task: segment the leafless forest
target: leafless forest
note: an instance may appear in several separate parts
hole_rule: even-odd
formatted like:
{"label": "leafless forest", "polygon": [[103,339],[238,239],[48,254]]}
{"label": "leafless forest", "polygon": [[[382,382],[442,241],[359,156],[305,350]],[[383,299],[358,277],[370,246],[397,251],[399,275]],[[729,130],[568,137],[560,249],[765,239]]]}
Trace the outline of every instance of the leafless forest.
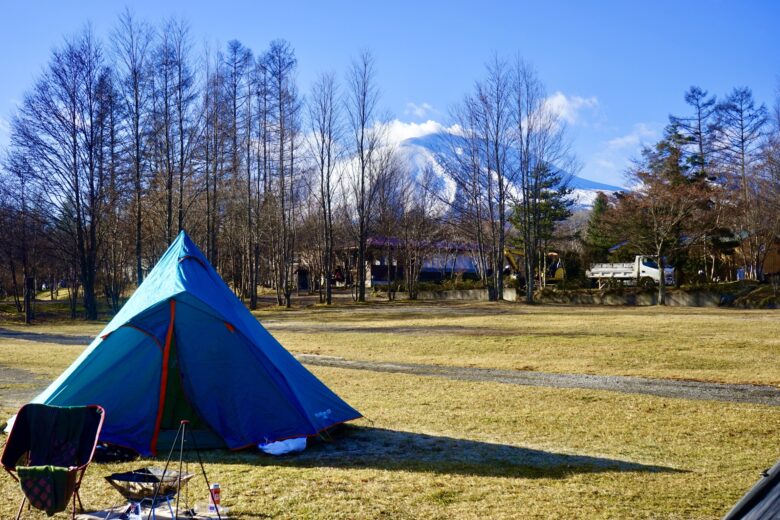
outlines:
{"label": "leafless forest", "polygon": [[[500,300],[505,283],[522,278],[526,301],[532,301],[550,248],[566,256],[573,281],[588,262],[623,254],[653,254],[684,271],[704,272],[709,279],[726,279],[739,267],[754,279],[764,277],[764,262],[780,231],[780,104],[769,110],[754,101],[750,89],[738,88],[720,100],[693,86],[686,95],[690,114],[671,118],[663,140],[646,151],[631,172],[632,191],[599,197],[589,217],[573,207],[566,181],[576,169],[563,121],[548,104],[545,89],[535,69],[518,57],[491,57],[474,86],[449,113],[451,131],[440,143],[437,165],[413,176],[385,133],[391,116],[384,110],[372,53],[357,50],[347,70],[323,73],[307,93],[299,90],[294,44],[276,39],[264,49],[249,49],[236,40],[219,49],[195,45],[186,21],[171,19],[153,25],[124,12],[105,41],[88,26],[55,49],[12,120],[10,147],[1,151],[0,224],[0,292],[24,312],[40,288],[67,292],[73,314],[95,319],[101,302],[116,311],[181,229],[190,234],[234,291],[255,309],[259,291],[272,291],[279,305],[289,305],[303,265],[311,275],[308,289],[330,304],[334,283],[353,287],[355,300],[365,301],[368,254],[377,237],[385,238],[390,286],[415,296],[424,259],[457,247],[473,256],[478,283]],[[504,255],[509,247],[522,251],[523,264],[516,278],[507,277]],[[630,244],[616,254],[609,249],[618,242]]]}

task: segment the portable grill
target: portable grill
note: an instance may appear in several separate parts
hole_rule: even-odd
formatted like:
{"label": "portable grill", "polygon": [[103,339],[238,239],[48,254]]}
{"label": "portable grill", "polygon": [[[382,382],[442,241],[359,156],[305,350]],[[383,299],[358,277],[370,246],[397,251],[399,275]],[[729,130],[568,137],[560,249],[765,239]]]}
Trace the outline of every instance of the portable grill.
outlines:
{"label": "portable grill", "polygon": [[[120,494],[131,502],[129,510],[135,513],[148,504],[150,510],[147,518],[156,518],[155,508],[163,503],[167,503],[172,518],[177,518],[179,511],[179,498],[175,495],[180,492],[182,485],[187,483],[194,475],[190,473],[181,473],[177,471],[168,470],[174,450],[179,442],[179,468],[182,468],[184,447],[187,430],[188,420],[181,420],[165,464],[165,469],[153,468],[144,468],[129,472],[113,474],[105,478]],[[190,435],[201,471],[212,502],[216,501],[194,436]],[[185,516],[192,517],[196,516],[194,510],[188,509]],[[215,511],[218,519],[222,519],[220,508],[216,506]],[[172,502],[176,496],[176,514],[174,514]],[[128,518],[126,513],[122,518]]]}
{"label": "portable grill", "polygon": [[173,516],[171,501],[176,495],[177,489],[188,482],[194,475],[190,473],[183,473],[180,478],[178,471],[164,470],[157,468],[143,468],[121,473],[115,473],[105,478],[119,493],[133,505],[138,505],[151,508],[154,519],[154,508],[166,502]]}

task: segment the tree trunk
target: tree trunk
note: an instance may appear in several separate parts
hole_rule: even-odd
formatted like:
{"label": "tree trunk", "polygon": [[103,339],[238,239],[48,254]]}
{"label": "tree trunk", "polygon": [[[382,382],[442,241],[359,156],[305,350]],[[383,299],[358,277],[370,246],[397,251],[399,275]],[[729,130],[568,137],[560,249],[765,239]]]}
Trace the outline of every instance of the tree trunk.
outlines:
{"label": "tree trunk", "polygon": [[326,305],[332,305],[332,284],[333,262],[333,235],[332,216],[329,211],[328,224],[328,228],[326,248]]}
{"label": "tree trunk", "polygon": [[357,290],[358,302],[365,302],[365,289],[366,279],[365,258],[366,238],[363,224],[361,222],[359,242],[357,266],[358,284]]}
{"label": "tree trunk", "polygon": [[665,288],[665,277],[663,256],[659,250],[657,256],[658,260],[659,272],[658,297],[658,305],[666,305],[665,297],[666,293]]}
{"label": "tree trunk", "polygon": [[35,297],[35,281],[33,277],[29,276],[25,276],[24,299],[24,303],[25,323],[30,324],[33,320],[33,301]]}
{"label": "tree trunk", "polygon": [[10,264],[11,276],[13,288],[13,294],[14,302],[17,312],[21,313],[23,309],[22,305],[22,301],[20,299],[20,294],[16,271],[16,265],[13,259],[10,259]]}
{"label": "tree trunk", "polygon": [[525,299],[526,303],[530,304],[534,304],[534,292],[535,276],[533,262],[531,259],[533,256],[527,254],[529,248],[526,248],[525,265],[525,275],[526,279],[525,281],[526,285],[525,290]]}

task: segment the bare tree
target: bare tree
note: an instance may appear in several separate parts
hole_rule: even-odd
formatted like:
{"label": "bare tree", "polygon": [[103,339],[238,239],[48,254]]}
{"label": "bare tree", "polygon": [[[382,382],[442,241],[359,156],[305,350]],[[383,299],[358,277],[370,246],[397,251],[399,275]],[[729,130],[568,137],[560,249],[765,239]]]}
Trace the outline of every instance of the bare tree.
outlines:
{"label": "bare tree", "polygon": [[267,282],[267,275],[270,270],[269,251],[261,245],[269,243],[270,227],[271,220],[269,213],[271,206],[267,204],[270,191],[271,149],[271,98],[270,81],[264,54],[257,57],[254,65],[253,80],[254,85],[253,90],[255,98],[254,107],[254,120],[255,130],[254,139],[250,139],[250,143],[254,143],[255,167],[255,188],[254,207],[255,223],[249,228],[250,239],[253,245],[252,258],[250,262],[250,309],[256,309],[258,299],[257,288],[261,281],[261,267],[265,268]]}
{"label": "bare tree", "polygon": [[227,172],[228,196],[226,200],[226,218],[230,220],[224,234],[227,243],[225,260],[229,262],[232,285],[241,298],[248,292],[252,245],[250,231],[252,224],[252,189],[251,140],[253,84],[254,59],[251,51],[236,40],[231,40],[224,55],[225,87],[227,114],[228,149]]}
{"label": "bare tree", "polygon": [[775,103],[769,115],[765,135],[761,145],[759,159],[756,165],[757,177],[757,211],[762,217],[758,227],[760,234],[764,237],[765,245],[759,252],[758,262],[762,276],[773,274],[776,281],[780,273],[764,273],[764,262],[772,247],[780,236],[780,86],[778,86]]}
{"label": "bare tree", "polygon": [[79,277],[84,289],[84,303],[87,319],[97,318],[97,305],[95,291],[102,222],[106,200],[106,173],[102,152],[105,133],[101,129],[106,120],[106,99],[101,91],[106,83],[102,52],[89,26],[76,38],[67,40],[63,48],[55,51],[51,61],[31,93],[27,95],[13,124],[12,133],[12,145],[30,167],[29,176],[37,182],[49,197],[49,211],[71,238],[72,257],[78,267]]}
{"label": "bare tree", "polygon": [[126,195],[127,177],[120,159],[120,150],[119,125],[124,115],[114,76],[109,69],[101,77],[98,92],[101,108],[99,122],[99,159],[100,177],[104,179],[105,192],[104,197],[105,210],[102,216],[103,250],[99,253],[104,289],[110,308],[117,313],[121,306],[121,299],[127,283],[126,269],[128,265],[130,246],[128,223],[125,218],[131,202]]}
{"label": "bare tree", "polygon": [[226,102],[224,92],[225,77],[222,56],[218,52],[213,57],[207,50],[205,60],[204,85],[202,97],[202,112],[203,122],[201,152],[204,172],[203,176],[206,212],[206,242],[207,258],[217,268],[219,257],[218,238],[221,221],[221,190],[225,165],[227,133],[226,122]]}
{"label": "bare tree", "polygon": [[405,204],[411,200],[409,192],[414,188],[409,181],[409,174],[404,166],[393,153],[389,147],[384,147],[379,155],[387,162],[382,168],[382,174],[376,183],[376,193],[373,206],[373,222],[371,226],[375,234],[376,242],[371,244],[374,248],[381,249],[380,258],[374,257],[374,263],[378,260],[386,271],[387,291],[387,299],[394,300],[400,280],[398,276],[401,264],[400,251],[403,247],[403,240],[398,240],[402,232],[401,227],[405,211]]}
{"label": "bare tree", "polygon": [[[683,148],[686,152],[687,160],[695,174],[715,182],[723,183],[722,172],[719,167],[716,157],[716,144],[718,105],[715,96],[710,96],[708,92],[697,86],[691,86],[684,96],[685,101],[691,108],[693,113],[686,117],[670,116],[670,122],[684,138]],[[714,276],[718,256],[716,253],[717,249],[705,239],[702,243],[702,257],[704,265],[704,271],[710,273],[710,277]],[[713,206],[716,230],[719,226],[721,221],[724,217],[723,213],[724,205],[717,203]]]}
{"label": "bare tree", "polygon": [[309,119],[311,127],[310,152],[318,174],[318,191],[322,222],[322,270],[320,274],[325,286],[324,300],[328,305],[332,305],[333,246],[333,206],[334,192],[340,181],[335,178],[337,161],[339,157],[338,143],[341,136],[341,125],[336,82],[333,74],[323,74],[314,85],[309,100]]}
{"label": "bare tree", "polygon": [[492,266],[492,280],[488,287],[490,300],[503,300],[503,274],[508,208],[508,192],[511,180],[511,169],[509,152],[513,144],[511,140],[511,78],[508,66],[496,57],[488,67],[486,80],[477,84],[475,96],[478,101],[478,140],[482,149],[485,173],[484,178],[490,242],[490,262]]}
{"label": "bare tree", "polygon": [[475,243],[475,254],[482,279],[487,286],[490,300],[503,299],[503,276],[508,224],[510,220],[521,232],[520,242],[524,250],[524,267],[526,283],[526,301],[533,302],[535,274],[544,255],[542,251],[545,237],[551,236],[555,222],[562,219],[566,213],[569,174],[565,172],[575,167],[565,137],[565,126],[549,105],[541,82],[533,69],[518,58],[512,66],[496,57],[488,66],[486,76],[454,111],[454,122],[459,130],[448,135],[446,151],[438,158],[449,178],[454,182],[456,193],[448,202],[451,208],[451,221],[459,223]]}
{"label": "bare tree", "polygon": [[174,219],[173,214],[175,153],[174,120],[174,86],[176,66],[175,50],[172,42],[170,26],[166,24],[160,30],[158,43],[151,54],[150,87],[150,124],[149,141],[151,173],[153,178],[152,187],[158,181],[163,187],[164,212],[163,241],[166,245],[172,241]]}
{"label": "bare tree", "polygon": [[[18,312],[23,312],[25,323],[32,323],[34,316],[35,282],[37,267],[35,248],[34,202],[35,196],[35,188],[32,175],[32,166],[28,163],[26,155],[17,149],[4,158],[3,164],[6,175],[2,178],[3,211],[4,237],[3,249],[9,263],[14,299]],[[17,276],[17,267],[21,267],[22,282],[20,286]]]}
{"label": "bare tree", "polygon": [[444,151],[437,156],[437,162],[442,165],[445,172],[454,185],[455,191],[451,198],[439,190],[431,191],[440,202],[450,206],[448,224],[456,229],[456,235],[463,236],[473,245],[471,254],[475,257],[480,279],[485,286],[489,285],[489,273],[493,256],[486,233],[487,205],[484,177],[485,173],[484,161],[479,133],[480,106],[475,96],[467,95],[461,103],[453,109],[453,122],[461,131],[447,133],[444,138]]}
{"label": "bare tree", "polygon": [[525,290],[525,302],[533,303],[536,271],[544,271],[540,258],[546,258],[546,253],[543,249],[543,241],[552,234],[554,223],[568,217],[568,182],[575,165],[569,151],[569,146],[565,136],[565,128],[560,118],[548,105],[544,88],[535,71],[527,64],[518,58],[513,66],[511,91],[512,99],[511,117],[513,128],[513,136],[510,142],[517,153],[508,169],[513,172],[506,175],[508,184],[519,188],[510,193],[518,210],[514,220],[521,234],[521,242],[524,250]]}
{"label": "bare tree", "polygon": [[[150,54],[152,67],[149,77],[150,88],[149,133],[148,139],[150,168],[153,175],[150,189],[161,188],[164,212],[161,223],[163,244],[168,245],[177,231],[183,228],[185,213],[185,180],[193,177],[193,164],[194,146],[197,136],[197,117],[195,113],[195,76],[191,68],[189,35],[186,22],[175,19],[168,19],[159,28],[156,45]],[[147,213],[157,213],[154,208],[147,208]]]}
{"label": "bare tree", "polygon": [[127,133],[129,141],[128,150],[132,160],[135,220],[136,283],[140,285],[144,277],[142,259],[142,233],[143,162],[146,154],[144,143],[144,121],[148,96],[149,69],[148,64],[150,49],[153,38],[151,29],[145,22],[137,20],[128,8],[119,17],[118,24],[112,35],[112,39],[117,62],[127,118]]}
{"label": "bare tree", "polygon": [[178,230],[184,229],[185,213],[185,181],[194,175],[193,155],[198,131],[195,104],[197,94],[195,81],[196,77],[191,65],[191,45],[189,33],[189,25],[183,20],[171,20],[167,25],[170,30],[175,63],[174,96],[178,143],[178,202],[177,206],[178,222]]}
{"label": "bare tree", "polygon": [[410,299],[417,299],[419,278],[425,261],[430,259],[439,247],[442,236],[436,209],[439,205],[435,193],[439,190],[436,186],[436,176],[432,168],[428,167],[423,170],[416,180],[407,175],[399,176],[409,180],[401,185],[401,212],[399,226],[401,241],[400,253],[404,268],[405,285]]}
{"label": "bare tree", "polygon": [[288,42],[281,40],[274,40],[271,44],[264,60],[267,70],[272,108],[273,141],[276,157],[275,168],[276,188],[273,192],[276,232],[273,237],[274,263],[276,274],[277,303],[290,307],[293,274],[294,234],[294,208],[296,189],[296,173],[295,156],[299,106],[293,73],[298,63]]}
{"label": "bare tree", "polygon": [[746,275],[756,280],[760,275],[761,267],[761,252],[771,238],[762,233],[761,224],[764,218],[758,204],[758,192],[760,188],[756,180],[756,164],[759,159],[759,151],[767,120],[767,111],[764,105],[756,106],[751,90],[743,87],[734,89],[718,107],[718,126],[717,143],[721,156],[722,163],[726,170],[729,188],[738,188],[740,195],[738,206],[739,221],[735,224],[747,235],[741,248]]}
{"label": "bare tree", "polygon": [[347,75],[345,107],[354,157],[350,178],[351,190],[354,196],[356,237],[357,241],[357,301],[365,302],[366,270],[366,249],[370,226],[372,206],[379,178],[384,174],[385,158],[380,157],[380,148],[383,143],[383,127],[378,111],[379,92],[376,82],[373,56],[367,50],[353,61]]}

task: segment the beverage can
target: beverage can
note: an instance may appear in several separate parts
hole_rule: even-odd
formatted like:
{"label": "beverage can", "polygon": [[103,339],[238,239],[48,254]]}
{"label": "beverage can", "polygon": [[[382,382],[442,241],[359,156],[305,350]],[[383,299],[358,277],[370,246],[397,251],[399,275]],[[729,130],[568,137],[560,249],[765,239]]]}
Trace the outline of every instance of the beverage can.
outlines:
{"label": "beverage can", "polygon": [[220,506],[221,500],[221,491],[219,483],[215,483],[210,486],[209,508],[209,512],[216,512]]}

